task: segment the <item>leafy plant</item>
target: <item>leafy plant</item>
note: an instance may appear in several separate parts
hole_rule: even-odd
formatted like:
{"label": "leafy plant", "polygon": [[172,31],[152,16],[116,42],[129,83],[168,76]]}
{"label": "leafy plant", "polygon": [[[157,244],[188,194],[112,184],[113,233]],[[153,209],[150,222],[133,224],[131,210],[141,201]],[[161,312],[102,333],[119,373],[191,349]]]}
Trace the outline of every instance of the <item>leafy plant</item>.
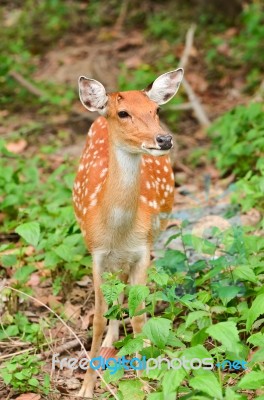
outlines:
{"label": "leafy plant", "polygon": [[239,106],[219,118],[209,129],[209,135],[212,139],[213,146],[211,154],[216,160],[217,167],[221,170],[222,173],[231,172],[235,173],[238,177],[242,177],[250,171],[256,171],[256,164],[258,159],[264,151],[264,140],[263,106],[259,103],[253,103],[247,106]]}
{"label": "leafy plant", "polygon": [[[12,267],[15,273],[14,277],[20,285],[26,283],[31,273],[36,269],[35,264],[41,261],[50,272],[50,276],[54,279],[54,294],[58,293],[63,286],[58,284],[58,277],[63,277],[65,283],[70,281],[72,277],[79,279],[86,273],[85,269],[91,265],[91,258],[87,254],[86,248],[83,242],[82,236],[76,223],[71,203],[71,191],[74,173],[68,171],[68,166],[64,165],[52,172],[52,165],[38,157],[27,159],[20,158],[8,152],[2,141],[0,167],[0,195],[2,199],[0,206],[0,210],[5,216],[4,222],[0,229],[6,234],[16,232],[21,238],[23,245],[18,252],[12,243],[5,245],[5,249],[13,249],[13,256],[1,256],[0,261],[4,267]],[[30,245],[34,246],[34,254],[26,255],[26,248]],[[43,171],[49,171],[45,178],[41,177]],[[42,190],[38,191],[41,183]]]}
{"label": "leafy plant", "polygon": [[0,370],[0,374],[4,381],[5,385],[11,385],[12,388],[19,390],[19,392],[38,392],[43,393],[47,395],[50,389],[50,380],[48,374],[44,374],[43,378],[41,380],[39,377],[42,373],[44,362],[39,361],[36,356],[33,356],[27,353],[15,356],[9,361],[3,364],[3,366]]}
{"label": "leafy plant", "polygon": [[[180,230],[172,235],[167,244],[180,237],[184,250],[166,250],[164,256],[156,261],[156,268],[150,268],[149,273],[150,289],[137,285],[126,289],[128,294],[128,309],[130,316],[138,315],[144,312],[149,312],[151,317],[144,326],[142,332],[134,337],[125,333],[125,337],[116,343],[119,357],[129,357],[138,352],[147,359],[152,358],[155,367],[143,372],[142,377],[155,386],[156,392],[148,394],[147,399],[175,399],[175,396],[191,396],[196,399],[246,399],[244,394],[249,389],[254,391],[262,386],[263,367],[261,361],[264,347],[263,334],[257,330],[263,322],[261,316],[264,312],[263,291],[262,287],[264,266],[263,262],[264,242],[262,238],[245,234],[240,226],[221,232],[216,228],[212,229],[212,240],[197,237],[184,231],[189,226],[185,221]],[[213,370],[181,368],[173,369],[167,367],[165,362],[157,365],[157,357],[171,359],[184,357],[188,360],[195,359],[213,359]],[[216,368],[225,360],[247,360],[250,350],[260,346],[255,357],[247,364],[251,371],[248,375],[238,374],[229,369],[221,372]],[[109,304],[116,300],[118,295],[123,288],[114,278],[105,276],[106,282],[103,291]],[[112,382],[116,382],[122,399],[122,389],[126,384],[124,370],[114,373]],[[156,317],[154,313],[155,305],[161,300],[168,304],[161,316]],[[190,263],[188,255],[191,249],[197,254],[197,261]],[[138,305],[145,300],[145,309],[136,311]],[[231,376],[235,384],[231,389],[228,384],[228,380]],[[140,386],[134,394],[143,399]],[[146,340],[150,345],[145,347]],[[106,370],[105,377],[109,377]]]}

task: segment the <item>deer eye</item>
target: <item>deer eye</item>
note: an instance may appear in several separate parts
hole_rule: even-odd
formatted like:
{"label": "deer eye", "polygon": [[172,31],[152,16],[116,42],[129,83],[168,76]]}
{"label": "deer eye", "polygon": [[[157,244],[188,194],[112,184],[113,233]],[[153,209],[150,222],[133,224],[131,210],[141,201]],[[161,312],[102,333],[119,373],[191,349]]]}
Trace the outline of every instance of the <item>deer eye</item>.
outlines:
{"label": "deer eye", "polygon": [[160,111],[160,107],[158,107],[156,111],[156,114],[159,115]]}
{"label": "deer eye", "polygon": [[119,113],[118,111],[118,116],[121,118],[125,118],[129,117],[129,114],[125,111],[120,111]]}

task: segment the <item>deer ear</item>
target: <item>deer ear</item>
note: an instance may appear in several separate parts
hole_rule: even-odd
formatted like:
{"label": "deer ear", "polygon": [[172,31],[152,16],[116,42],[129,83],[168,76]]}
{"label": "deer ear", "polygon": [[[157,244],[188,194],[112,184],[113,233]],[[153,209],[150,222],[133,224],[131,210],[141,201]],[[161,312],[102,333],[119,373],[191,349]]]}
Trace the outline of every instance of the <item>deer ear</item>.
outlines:
{"label": "deer ear", "polygon": [[184,70],[181,68],[170,72],[165,73],[160,76],[151,84],[144,90],[147,96],[153,101],[160,105],[164,104],[171,100],[177,92],[183,77]]}
{"label": "deer ear", "polygon": [[105,114],[106,108],[108,98],[104,87],[101,83],[96,80],[87,78],[82,75],[79,79],[79,93],[80,99],[83,105],[90,111],[96,111],[101,114]]}

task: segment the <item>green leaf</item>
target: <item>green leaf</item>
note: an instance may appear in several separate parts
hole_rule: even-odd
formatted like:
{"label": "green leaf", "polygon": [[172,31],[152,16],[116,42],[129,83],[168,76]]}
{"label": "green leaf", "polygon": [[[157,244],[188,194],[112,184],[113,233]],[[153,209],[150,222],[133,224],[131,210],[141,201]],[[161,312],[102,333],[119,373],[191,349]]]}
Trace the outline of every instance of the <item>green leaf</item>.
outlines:
{"label": "green leaf", "polygon": [[120,313],[120,306],[118,305],[114,305],[108,309],[104,315],[107,319],[117,319],[117,318]]}
{"label": "green leaf", "polygon": [[116,282],[118,283],[106,283],[101,285],[101,287],[105,300],[106,301],[108,305],[110,305],[115,301],[118,299],[119,295],[124,289],[126,285],[120,282]]}
{"label": "green leaf", "polygon": [[74,257],[74,255],[71,247],[66,245],[67,244],[62,244],[55,248],[54,250],[57,256],[58,256],[63,260],[69,262],[73,261]]}
{"label": "green leaf", "polygon": [[210,371],[206,371],[206,372],[193,378],[189,381],[190,386],[197,390],[201,391],[214,398],[215,399],[223,399],[221,386],[220,385],[214,374]]}
{"label": "green leaf", "polygon": [[226,347],[226,349],[231,351],[235,349],[240,340],[239,337],[237,328],[235,322],[231,321],[225,321],[211,326],[207,329],[207,333],[215,339],[221,343]]}
{"label": "green leaf", "polygon": [[36,268],[30,265],[24,265],[17,270],[13,276],[13,278],[17,280],[21,283],[26,283],[31,275],[32,273],[32,272],[36,270]]}
{"label": "green leaf", "polygon": [[12,254],[7,254],[9,255],[5,255],[1,256],[1,262],[4,267],[10,267],[15,265],[17,261],[17,259],[16,255]]}
{"label": "green leaf", "polygon": [[147,400],[164,400],[164,397],[163,393],[159,392],[155,392],[157,393],[151,393],[147,396]]}
{"label": "green leaf", "polygon": [[226,286],[222,287],[218,287],[217,290],[218,295],[222,302],[225,307],[232,299],[236,297],[240,290],[240,287],[236,286]]}
{"label": "green leaf", "polygon": [[149,273],[149,280],[152,281],[153,281],[158,284],[156,285],[162,286],[166,286],[168,282],[169,278],[169,275],[164,272],[157,271],[156,269],[154,270],[150,270]]}
{"label": "green leaf", "polygon": [[252,325],[257,318],[262,314],[264,314],[264,293],[259,295],[258,295],[253,302],[251,308],[249,309],[246,325],[247,332],[248,331],[251,329]]}
{"label": "green leaf", "polygon": [[40,237],[40,227],[39,223],[35,222],[29,222],[21,225],[16,228],[15,231],[17,233],[29,244],[33,245],[35,247],[38,245]]}
{"label": "green leaf", "polygon": [[33,377],[34,378],[30,378],[28,381],[29,384],[34,387],[38,387],[39,385],[39,381],[37,379]]}
{"label": "green leaf", "polygon": [[0,374],[2,378],[3,379],[5,384],[7,385],[11,382],[12,378],[12,374],[9,374],[5,369],[1,369],[3,370],[0,370]]}
{"label": "green leaf", "polygon": [[147,321],[143,328],[143,332],[151,342],[157,346],[158,348],[162,349],[164,348],[168,338],[169,338],[171,326],[171,321],[167,319],[163,318],[154,317]]}
{"label": "green leaf", "polygon": [[182,234],[180,233],[176,233],[178,234],[174,234],[171,236],[169,238],[166,242],[164,246],[165,247],[167,247],[170,242],[177,238]]}
{"label": "green leaf", "polygon": [[150,292],[148,287],[141,285],[135,285],[130,288],[128,298],[129,316],[132,317],[135,315],[136,311],[139,306],[146,298],[149,294]]}
{"label": "green leaf", "polygon": [[231,388],[227,386],[226,388],[225,397],[226,400],[244,400],[244,396],[241,396],[241,395],[234,392]]}
{"label": "green leaf", "polygon": [[142,382],[138,381],[140,380],[131,380],[121,381],[119,384],[119,389],[123,395],[124,399],[143,400],[144,400],[145,396],[144,392],[142,389]]}
{"label": "green leaf", "polygon": [[188,314],[185,324],[187,329],[194,321],[195,321],[204,317],[208,317],[211,315],[206,311],[195,311]]}
{"label": "green leaf", "polygon": [[176,392],[177,388],[178,388],[185,377],[186,375],[186,371],[182,368],[178,370],[169,370],[165,372],[164,377],[162,381],[162,384],[164,396],[165,398],[167,394],[171,392]]}
{"label": "green leaf", "polygon": [[254,363],[259,362],[263,363],[264,361],[264,347],[261,348],[257,351],[256,351],[251,359],[250,363]]}
{"label": "green leaf", "polygon": [[247,342],[253,344],[255,346],[264,346],[264,334],[260,332],[257,333],[252,335],[247,339]]}
{"label": "green leaf", "polygon": [[135,338],[130,338],[130,340],[125,343],[125,344],[118,353],[118,356],[121,357],[127,355],[135,354],[136,352],[141,351],[144,345],[143,338],[141,337],[137,337]]}
{"label": "green leaf", "polygon": [[113,371],[110,366],[106,371],[105,371],[103,375],[104,379],[106,382],[107,383],[118,381],[123,377],[124,373],[124,368],[117,367],[119,368],[113,374]]}
{"label": "green leaf", "polygon": [[0,340],[10,337],[17,336],[19,333],[18,327],[15,325],[10,325],[6,327],[5,330],[0,330]]}
{"label": "green leaf", "polygon": [[264,383],[264,376],[263,372],[259,371],[251,371],[251,372],[243,376],[241,380],[239,381],[238,386],[239,388],[244,389],[257,389],[263,387]]}
{"label": "green leaf", "polygon": [[234,277],[241,280],[249,281],[255,283],[257,282],[257,278],[254,272],[251,267],[244,265],[243,266],[239,266],[234,269],[233,272]]}
{"label": "green leaf", "polygon": [[186,348],[182,353],[187,360],[190,360],[194,358],[200,358],[198,359],[208,358],[212,359],[212,363],[213,361],[212,356],[204,346],[199,344],[200,345],[193,346],[195,347]]}

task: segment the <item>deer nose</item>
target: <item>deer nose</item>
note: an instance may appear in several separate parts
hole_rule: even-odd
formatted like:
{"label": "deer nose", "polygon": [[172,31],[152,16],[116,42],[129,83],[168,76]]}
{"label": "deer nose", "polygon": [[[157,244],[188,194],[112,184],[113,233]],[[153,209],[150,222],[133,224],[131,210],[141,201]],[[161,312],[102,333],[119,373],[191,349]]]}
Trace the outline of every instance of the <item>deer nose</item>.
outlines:
{"label": "deer nose", "polygon": [[161,150],[167,150],[171,148],[172,148],[172,136],[168,134],[166,135],[160,135],[156,136],[156,141]]}

